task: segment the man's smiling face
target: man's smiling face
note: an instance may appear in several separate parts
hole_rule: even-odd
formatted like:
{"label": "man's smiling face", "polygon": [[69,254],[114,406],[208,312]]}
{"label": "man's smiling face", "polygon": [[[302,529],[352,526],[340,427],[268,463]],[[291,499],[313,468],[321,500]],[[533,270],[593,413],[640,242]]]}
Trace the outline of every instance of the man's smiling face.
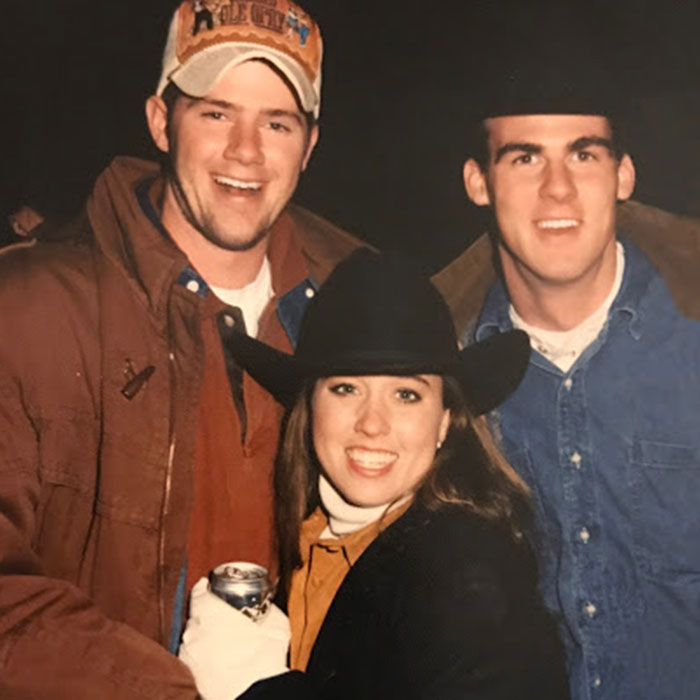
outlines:
{"label": "man's smiling face", "polygon": [[317,137],[316,126],[311,132],[290,88],[270,66],[260,61],[249,61],[228,69],[207,96],[200,99],[181,97],[176,101],[166,140],[158,145],[169,153],[172,168],[165,207],[169,206],[177,220],[194,235],[200,234],[216,246],[228,250],[249,250],[261,242],[293,194],[301,172],[306,166]]}
{"label": "man's smiling face", "polygon": [[630,197],[634,184],[634,169],[628,156],[617,159],[613,151],[610,125],[606,117],[590,115],[523,115],[487,119],[489,151],[488,171],[484,174],[474,161],[468,161],[465,167],[465,181],[469,195],[475,203],[492,207],[500,234],[499,252],[507,285],[513,280],[533,287],[540,285],[563,285],[585,281],[588,276],[594,278],[601,265],[615,258],[615,201]]}

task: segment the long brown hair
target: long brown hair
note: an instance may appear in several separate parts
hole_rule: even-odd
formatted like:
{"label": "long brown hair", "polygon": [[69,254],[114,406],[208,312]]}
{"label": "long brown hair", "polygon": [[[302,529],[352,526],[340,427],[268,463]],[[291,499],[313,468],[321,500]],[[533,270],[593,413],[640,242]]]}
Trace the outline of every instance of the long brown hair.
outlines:
{"label": "long brown hair", "polygon": [[[430,469],[416,490],[416,500],[431,511],[451,505],[462,507],[500,526],[513,538],[519,539],[532,516],[528,488],[500,452],[483,416],[474,417],[468,408],[460,385],[453,377],[443,377],[443,405],[450,410],[450,424],[447,436]],[[301,524],[320,503],[318,479],[321,468],[314,451],[311,430],[311,398],[316,381],[309,379],[286,418],[275,473],[275,517],[280,556],[280,587],[287,593],[292,571],[302,565],[299,542]]]}

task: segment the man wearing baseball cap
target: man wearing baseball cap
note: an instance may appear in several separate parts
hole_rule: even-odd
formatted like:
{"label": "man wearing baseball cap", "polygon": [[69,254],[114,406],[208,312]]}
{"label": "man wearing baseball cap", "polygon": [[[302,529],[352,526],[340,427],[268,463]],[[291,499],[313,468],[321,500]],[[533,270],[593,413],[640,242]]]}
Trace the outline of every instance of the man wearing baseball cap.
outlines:
{"label": "man wearing baseball cap", "polygon": [[628,200],[635,185],[635,168],[626,151],[618,108],[622,92],[611,90],[589,70],[584,79],[555,69],[510,76],[480,123],[472,154],[464,166],[464,181],[469,198],[489,211],[489,232],[441,274],[438,285],[452,291],[450,299],[465,343],[513,327],[529,332],[533,351],[524,381],[493,418],[509,460],[531,488],[537,516],[533,538],[539,552],[542,594],[548,607],[556,613],[568,654],[572,696],[577,700],[691,700],[700,697],[700,668],[696,658],[700,643],[700,443],[697,426],[700,407],[700,292],[697,245],[700,224]]}
{"label": "man wearing baseball cap", "polygon": [[165,47],[162,76],[146,107],[149,130],[164,159],[162,166],[130,158],[117,158],[100,176],[81,216],[48,241],[7,251],[0,260],[2,323],[0,352],[0,695],[4,698],[193,698],[198,694],[190,671],[175,657],[190,584],[224,561],[249,560],[274,570],[276,558],[271,521],[271,473],[282,409],[236,365],[225,346],[230,334],[244,332],[291,352],[305,305],[338,261],[360,244],[356,239],[289,201],[318,139],[322,48],[320,30],[312,18],[290,0],[186,0],[175,11]]}

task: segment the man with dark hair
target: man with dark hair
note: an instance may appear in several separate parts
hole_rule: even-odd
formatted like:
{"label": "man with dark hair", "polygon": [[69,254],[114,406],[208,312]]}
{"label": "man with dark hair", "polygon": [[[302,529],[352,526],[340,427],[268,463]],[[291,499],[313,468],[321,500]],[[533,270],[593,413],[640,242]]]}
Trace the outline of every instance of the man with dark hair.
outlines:
{"label": "man with dark hair", "polygon": [[700,446],[697,430],[700,389],[700,299],[697,247],[700,225],[627,200],[634,189],[635,170],[630,156],[616,146],[609,105],[582,91],[542,92],[528,83],[517,100],[505,96],[480,125],[487,142],[482,162],[470,157],[464,167],[464,183],[471,201],[490,210],[489,240],[482,238],[439,276],[438,283],[448,294],[465,343],[514,326],[529,332],[533,352],[524,382],[492,419],[509,460],[531,488],[536,511],[534,538],[540,557],[541,587],[546,604],[557,614],[568,653],[572,695],[577,700],[693,700],[700,697],[700,667],[695,660],[700,643]]}
{"label": "man with dark hair", "polygon": [[233,332],[246,332],[291,352],[306,303],[339,260],[359,245],[359,241],[289,201],[318,139],[322,44],[318,26],[309,19],[310,32],[304,46],[279,23],[263,21],[274,13],[285,18],[293,4],[287,0],[245,3],[219,2],[212,28],[198,27],[192,0],[184,0],[174,14],[165,50],[161,80],[146,107],[149,130],[166,163],[164,169],[137,159],[117,158],[98,179],[82,215],[44,242],[8,250],[0,257],[0,305],[4,311],[0,344],[0,695],[4,698],[166,698],[194,700],[198,693],[188,668],[176,658],[186,598],[192,583],[224,561],[251,560],[274,570],[271,473],[282,408],[233,362],[225,343]]}

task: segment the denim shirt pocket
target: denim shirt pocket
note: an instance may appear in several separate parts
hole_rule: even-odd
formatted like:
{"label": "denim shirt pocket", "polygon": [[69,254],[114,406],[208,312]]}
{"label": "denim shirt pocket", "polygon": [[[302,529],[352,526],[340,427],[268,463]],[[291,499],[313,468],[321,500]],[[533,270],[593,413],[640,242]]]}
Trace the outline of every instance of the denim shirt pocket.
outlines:
{"label": "denim shirt pocket", "polygon": [[673,444],[638,439],[632,446],[631,467],[635,553],[642,575],[654,580],[681,585],[692,580],[700,581],[700,446]]}

